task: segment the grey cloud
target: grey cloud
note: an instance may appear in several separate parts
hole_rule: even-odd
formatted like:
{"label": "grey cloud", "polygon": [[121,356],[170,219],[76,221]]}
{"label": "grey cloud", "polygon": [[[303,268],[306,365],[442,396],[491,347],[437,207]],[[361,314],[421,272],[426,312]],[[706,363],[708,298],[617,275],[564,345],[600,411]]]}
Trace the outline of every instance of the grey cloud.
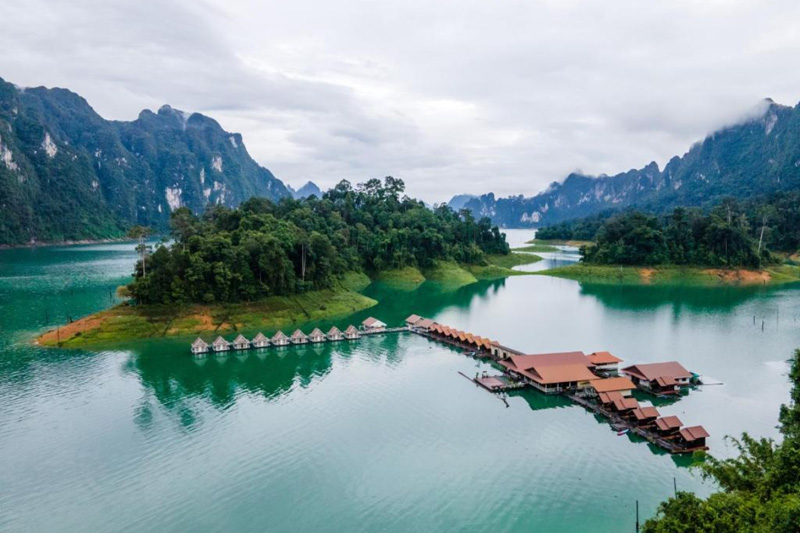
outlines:
{"label": "grey cloud", "polygon": [[389,173],[405,179],[410,193],[438,202],[458,192],[532,195],[576,168],[595,174],[620,172],[655,160],[661,165],[709,132],[747,116],[767,95],[786,105],[800,100],[800,71],[794,70],[800,39],[793,25],[800,15],[800,5],[787,0],[764,4],[756,1],[643,3],[631,0],[590,3],[570,0],[531,2],[471,2],[407,0],[382,2],[298,0],[235,0],[212,2],[137,0],[55,2],[30,0],[4,5],[4,31],[0,33],[0,76],[22,85],[64,86],[81,93],[104,117],[130,119],[143,107],[156,108],[163,104],[210,114],[229,130],[241,132],[252,155],[291,184],[311,179],[326,187],[345,177],[357,181]]}

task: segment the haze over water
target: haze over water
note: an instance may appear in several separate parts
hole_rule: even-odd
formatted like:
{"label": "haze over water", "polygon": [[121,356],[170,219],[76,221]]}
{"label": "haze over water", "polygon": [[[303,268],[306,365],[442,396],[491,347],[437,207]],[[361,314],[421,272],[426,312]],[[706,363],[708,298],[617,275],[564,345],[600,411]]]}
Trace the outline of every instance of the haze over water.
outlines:
{"label": "haze over water", "polygon": [[[562,399],[527,391],[509,397],[510,407],[458,375],[493,369],[444,346],[410,334],[388,335],[349,343],[270,350],[196,360],[189,355],[187,340],[147,340],[98,351],[43,349],[30,344],[36,332],[111,305],[113,289],[127,280],[136,257],[131,244],[0,250],[0,531],[231,531],[419,531],[459,529],[481,531],[633,531],[635,500],[639,499],[643,518],[652,515],[658,502],[672,494],[674,476],[680,489],[706,494],[712,489],[686,468],[688,461],[665,455],[634,437],[616,435],[606,423]],[[787,359],[800,342],[800,286],[771,289],[594,286],[548,277],[527,276],[471,285],[452,292],[430,283],[411,293],[374,284],[365,291],[382,304],[337,323],[340,327],[372,315],[394,325],[413,312],[528,352],[609,350],[629,363],[674,360],[722,385],[707,386],[658,409],[709,429],[712,454],[729,455],[723,436],[748,431],[755,436],[777,437],[777,408],[788,399]],[[508,239],[517,245],[531,237],[529,232],[511,230]]]}

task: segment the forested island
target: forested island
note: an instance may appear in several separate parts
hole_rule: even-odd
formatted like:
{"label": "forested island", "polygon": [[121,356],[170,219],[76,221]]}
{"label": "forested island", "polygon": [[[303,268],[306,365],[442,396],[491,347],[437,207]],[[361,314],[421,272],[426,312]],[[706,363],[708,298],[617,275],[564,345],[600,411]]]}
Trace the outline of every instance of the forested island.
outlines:
{"label": "forested island", "polygon": [[538,230],[536,240],[589,240],[594,242],[580,246],[582,264],[549,271],[550,274],[579,279],[633,281],[664,281],[677,280],[704,283],[718,281],[744,283],[765,283],[797,280],[796,253],[800,247],[800,208],[796,202],[800,195],[787,193],[743,204],[729,198],[707,213],[695,208],[676,208],[668,215],[658,216],[636,211],[610,212]]}
{"label": "forested island", "polygon": [[131,301],[44,334],[38,341],[43,344],[78,345],[129,338],[231,331],[244,328],[275,329],[298,323],[346,315],[378,303],[357,291],[376,279],[413,288],[426,279],[452,287],[515,274],[509,267],[541,259],[533,254],[511,254],[504,234],[486,218],[475,220],[469,211],[455,212],[445,205],[432,209],[406,195],[403,180],[388,177],[383,180],[373,179],[354,187],[345,180],[321,196],[301,199],[284,198],[277,203],[265,198],[251,198],[235,209],[214,205],[198,217],[185,207],[172,212],[170,239],[160,241],[152,252],[143,243],[138,247],[142,258],[136,263],[133,282],[120,292]]}

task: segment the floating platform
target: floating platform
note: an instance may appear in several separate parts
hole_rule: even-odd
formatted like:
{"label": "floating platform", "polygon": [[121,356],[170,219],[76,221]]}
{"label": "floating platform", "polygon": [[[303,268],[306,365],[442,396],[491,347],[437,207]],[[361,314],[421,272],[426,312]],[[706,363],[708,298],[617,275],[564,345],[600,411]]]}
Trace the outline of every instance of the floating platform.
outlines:
{"label": "floating platform", "polygon": [[521,382],[512,380],[508,377],[504,375],[498,375],[496,376],[486,376],[475,378],[473,381],[491,392],[499,392],[517,389],[525,387],[525,384]]}

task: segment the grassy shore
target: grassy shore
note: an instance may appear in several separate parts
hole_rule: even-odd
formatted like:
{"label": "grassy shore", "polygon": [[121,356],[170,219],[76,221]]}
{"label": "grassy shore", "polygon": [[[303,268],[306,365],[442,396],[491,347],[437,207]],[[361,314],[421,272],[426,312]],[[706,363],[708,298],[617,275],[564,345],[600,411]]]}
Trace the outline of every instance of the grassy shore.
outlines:
{"label": "grassy shore", "polygon": [[527,246],[515,248],[512,250],[515,252],[534,252],[532,253],[541,252],[556,252],[561,251],[556,246],[548,244],[532,244]]}
{"label": "grassy shore", "polygon": [[771,285],[800,281],[800,267],[785,265],[776,266],[761,270],[733,269],[716,269],[697,267],[664,266],[652,267],[641,267],[575,264],[567,266],[536,272],[536,274],[565,278],[584,282],[604,284],[647,285],[667,285],[674,284],[700,286],[738,286]]}
{"label": "grassy shore", "polygon": [[[363,273],[348,273],[336,288],[288,296],[277,296],[250,303],[208,305],[190,304],[179,306],[135,306],[124,304],[93,314],[43,334],[35,340],[39,344],[45,346],[81,347],[91,345],[111,345],[130,340],[164,337],[227,334],[241,330],[262,330],[266,333],[282,329],[290,329],[305,323],[340,318],[373,306],[379,302],[359,293],[373,281]],[[496,279],[522,273],[511,270],[512,266],[540,261],[539,257],[532,254],[510,254],[506,256],[488,256],[486,265],[460,265],[454,262],[436,262],[433,267],[422,271],[412,267],[381,272],[375,279],[392,285],[397,288],[413,290],[426,281],[434,282],[447,289],[453,289],[476,282],[480,279]]]}
{"label": "grassy shore", "polygon": [[[311,321],[327,320],[345,316],[376,305],[377,301],[343,287],[335,289],[311,292],[296,295],[270,297],[257,302],[209,306],[201,305],[169,306],[133,306],[122,304],[94,314],[44,334],[36,340],[40,345],[53,346],[79,347],[89,345],[110,345],[123,341],[155,337],[224,334],[244,329],[262,329],[265,333],[288,328]],[[350,283],[358,281],[351,278]]]}
{"label": "grassy shore", "polygon": [[547,246],[568,246],[579,247],[585,245],[590,245],[594,243],[592,241],[570,240],[546,239],[534,239],[525,243],[527,244]]}

